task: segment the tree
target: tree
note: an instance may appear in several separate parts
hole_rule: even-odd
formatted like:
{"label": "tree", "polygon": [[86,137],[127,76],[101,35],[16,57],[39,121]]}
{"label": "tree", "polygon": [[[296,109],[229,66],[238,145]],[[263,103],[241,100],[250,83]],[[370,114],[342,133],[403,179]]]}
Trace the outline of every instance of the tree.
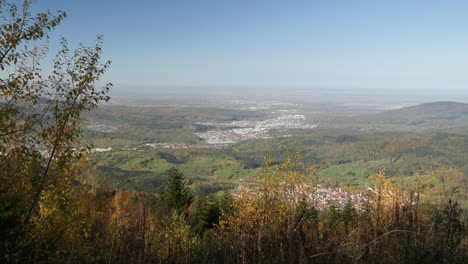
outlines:
{"label": "tree", "polygon": [[189,188],[186,186],[183,174],[175,168],[171,168],[168,172],[169,177],[168,182],[165,188],[161,194],[161,200],[163,208],[170,211],[174,210],[180,213],[189,207],[193,199],[193,196]]}
{"label": "tree", "polygon": [[226,205],[221,203],[223,203],[223,197],[219,198],[214,195],[210,195],[205,197],[199,197],[196,202],[195,223],[195,230],[200,234],[206,231],[206,230],[214,228],[214,226],[218,224],[222,211],[222,206]]}
{"label": "tree", "polygon": [[[50,33],[67,15],[62,10],[53,15],[50,11],[35,14],[31,13],[32,0],[24,0],[21,5],[7,1],[0,1],[0,169],[0,202],[0,219],[1,251],[10,252],[22,246],[29,240],[30,244],[34,245],[34,226],[45,220],[43,212],[53,205],[56,210],[58,204],[66,205],[74,195],[69,195],[73,187],[72,181],[79,177],[79,167],[89,148],[81,144],[79,137],[81,131],[82,113],[94,109],[100,101],[109,101],[108,93],[111,83],[96,88],[96,84],[108,68],[111,62],[101,63],[102,36],[98,36],[95,47],[85,47],[81,43],[75,51],[71,51],[65,38],[60,41],[61,49],[51,62],[47,61],[47,41]],[[51,64],[51,69],[41,67]]]}

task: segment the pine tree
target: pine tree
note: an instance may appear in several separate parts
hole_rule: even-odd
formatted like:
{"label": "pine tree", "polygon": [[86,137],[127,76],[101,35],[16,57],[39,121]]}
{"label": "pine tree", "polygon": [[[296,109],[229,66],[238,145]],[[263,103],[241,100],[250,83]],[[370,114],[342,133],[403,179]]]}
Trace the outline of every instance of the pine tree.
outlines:
{"label": "pine tree", "polygon": [[169,178],[168,182],[164,190],[161,194],[161,201],[164,209],[168,211],[174,210],[180,213],[189,207],[193,199],[193,196],[190,190],[186,185],[185,180],[183,174],[177,168],[173,168],[168,171]]}

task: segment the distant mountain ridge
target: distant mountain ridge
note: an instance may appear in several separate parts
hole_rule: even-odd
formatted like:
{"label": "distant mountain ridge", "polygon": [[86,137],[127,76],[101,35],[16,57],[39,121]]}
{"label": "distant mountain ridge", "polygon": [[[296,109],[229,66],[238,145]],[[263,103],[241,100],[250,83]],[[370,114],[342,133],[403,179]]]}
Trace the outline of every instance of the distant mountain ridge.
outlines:
{"label": "distant mountain ridge", "polygon": [[387,117],[414,118],[419,117],[442,118],[454,118],[459,116],[468,115],[468,104],[464,103],[455,102],[447,101],[437,102],[425,103],[418,105],[406,107],[401,108],[387,111],[379,114],[379,115]]}
{"label": "distant mountain ridge", "polygon": [[442,101],[440,102],[433,102],[386,111],[372,116],[369,121],[381,123],[398,124],[414,126],[433,127],[468,127],[468,104],[464,103],[448,101]]}
{"label": "distant mountain ridge", "polygon": [[427,114],[438,115],[444,115],[449,113],[454,114],[452,113],[459,114],[468,114],[468,104],[464,103],[449,101],[442,101],[440,102],[435,102],[425,103],[413,106],[403,107],[404,108],[395,109],[383,112],[387,114],[391,114],[396,113],[418,115],[422,114],[427,115]]}

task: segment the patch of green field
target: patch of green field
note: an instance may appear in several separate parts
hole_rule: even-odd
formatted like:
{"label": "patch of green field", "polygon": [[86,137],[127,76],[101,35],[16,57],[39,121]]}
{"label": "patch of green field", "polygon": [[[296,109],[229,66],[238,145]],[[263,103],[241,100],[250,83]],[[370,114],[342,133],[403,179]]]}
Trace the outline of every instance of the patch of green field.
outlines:
{"label": "patch of green field", "polygon": [[243,163],[231,157],[203,156],[200,157],[195,157],[184,164],[179,168],[189,177],[194,178],[203,177],[201,178],[207,177],[209,180],[226,181],[226,180],[236,182],[243,177],[250,177],[255,176],[256,173],[255,170],[245,169]]}
{"label": "patch of green field", "polygon": [[[257,169],[246,169],[243,162],[231,157],[204,153],[206,150],[191,156],[187,159],[184,158],[180,150],[168,150],[164,151],[150,150],[144,151],[115,151],[100,153],[94,153],[90,161],[97,167],[96,173],[91,181],[97,183],[101,183],[108,179],[113,184],[120,184],[119,187],[147,190],[156,190],[165,184],[166,177],[165,172],[172,167],[178,167],[183,173],[190,184],[200,189],[214,189],[233,188],[235,183],[242,179],[255,176],[257,173]],[[161,158],[165,156],[168,160]],[[179,164],[181,160],[183,163]]]}
{"label": "patch of green field", "polygon": [[385,166],[386,162],[382,160],[377,161],[361,162],[348,162],[350,163],[332,165],[323,169],[317,171],[318,181],[322,183],[335,184],[345,184],[349,186],[365,186],[373,180],[369,179]]}

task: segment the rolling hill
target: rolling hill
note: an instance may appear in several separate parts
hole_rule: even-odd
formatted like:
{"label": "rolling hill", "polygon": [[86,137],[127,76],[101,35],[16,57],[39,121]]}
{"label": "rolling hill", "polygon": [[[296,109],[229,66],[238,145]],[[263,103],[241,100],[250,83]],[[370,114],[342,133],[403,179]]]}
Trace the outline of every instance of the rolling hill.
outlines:
{"label": "rolling hill", "polygon": [[411,126],[429,127],[436,128],[468,127],[468,104],[456,102],[433,102],[412,106],[382,112],[369,117],[368,121],[380,123],[395,124]]}

